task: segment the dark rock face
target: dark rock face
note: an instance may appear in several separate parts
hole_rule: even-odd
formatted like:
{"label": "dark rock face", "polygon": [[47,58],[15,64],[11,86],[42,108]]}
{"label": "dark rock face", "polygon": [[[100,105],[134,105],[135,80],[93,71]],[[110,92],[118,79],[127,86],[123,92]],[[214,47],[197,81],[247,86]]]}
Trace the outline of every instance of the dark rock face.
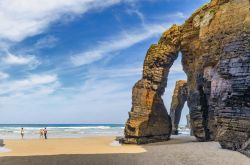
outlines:
{"label": "dark rock face", "polygon": [[125,139],[133,143],[138,143],[138,139],[144,139],[142,142],[148,142],[145,139],[155,139],[150,141],[158,141],[157,137],[161,137],[160,140],[164,139],[168,139],[171,133],[171,122],[163,103],[161,97],[167,84],[167,78],[169,69],[176,58],[179,51],[182,53],[182,62],[184,70],[188,78],[187,82],[188,94],[187,102],[190,109],[190,121],[194,136],[199,141],[217,140],[223,148],[239,151],[249,155],[250,121],[250,8],[250,0],[212,0],[210,3],[197,10],[182,26],[174,26],[165,32],[157,45],[153,45],[149,50],[145,59],[142,79],[133,87],[133,104],[125,130]]}
{"label": "dark rock face", "polygon": [[180,121],[181,115],[182,110],[185,103],[187,99],[187,84],[186,80],[181,80],[177,81],[175,86],[174,93],[172,97],[172,99],[170,111],[170,115],[172,122],[172,134],[174,135],[178,135],[178,126]]}
{"label": "dark rock face", "polygon": [[186,117],[187,123],[186,128],[190,128],[189,129],[191,128],[190,123],[190,114],[187,114]]}
{"label": "dark rock face", "polygon": [[239,0],[219,1],[214,0],[209,4],[200,9],[189,18],[183,26],[183,36],[181,44],[181,51],[183,54],[183,64],[184,70],[188,76],[188,103],[190,110],[191,123],[193,132],[197,139],[201,141],[212,140],[217,140],[223,148],[235,150],[242,150],[242,148],[249,139],[250,135],[250,99],[250,94],[249,96],[250,86],[249,80],[250,72],[250,9],[249,11],[250,4],[249,0]]}

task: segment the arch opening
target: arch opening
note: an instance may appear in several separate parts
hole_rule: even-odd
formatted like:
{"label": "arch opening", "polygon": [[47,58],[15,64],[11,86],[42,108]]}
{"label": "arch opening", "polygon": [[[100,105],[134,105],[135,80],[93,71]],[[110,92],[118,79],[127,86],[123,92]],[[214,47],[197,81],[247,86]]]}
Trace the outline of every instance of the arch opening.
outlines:
{"label": "arch opening", "polygon": [[164,100],[166,100],[166,106],[170,115],[172,124],[172,135],[176,135],[181,134],[190,135],[190,122],[189,109],[187,105],[187,91],[188,93],[187,86],[187,76],[185,72],[183,70],[182,60],[182,56],[181,52],[179,52],[178,57],[175,61],[170,70],[168,77],[168,85],[166,89],[166,91],[164,95]]}
{"label": "arch opening", "polygon": [[182,114],[183,108],[187,100],[187,84],[186,80],[177,80],[176,83],[172,98],[172,100],[170,110],[170,115],[172,123],[172,134],[174,135],[178,135],[180,129],[183,134],[184,128],[188,128],[186,127],[187,123],[185,126],[181,124],[180,123]]}

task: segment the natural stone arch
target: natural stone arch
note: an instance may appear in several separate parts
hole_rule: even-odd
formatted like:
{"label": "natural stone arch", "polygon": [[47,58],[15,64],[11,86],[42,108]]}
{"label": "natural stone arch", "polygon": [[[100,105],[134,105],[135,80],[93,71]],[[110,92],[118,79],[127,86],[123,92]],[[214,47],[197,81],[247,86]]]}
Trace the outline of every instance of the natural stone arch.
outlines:
{"label": "natural stone arch", "polygon": [[[171,119],[167,112],[165,106],[161,97],[164,93],[165,89],[167,86],[167,79],[169,71],[174,62],[177,58],[179,53],[182,48],[185,53],[188,53],[181,47],[183,38],[182,34],[183,28],[182,26],[173,25],[170,29],[164,32],[158,43],[150,47],[145,58],[143,69],[143,78],[137,82],[133,88],[132,107],[128,120],[125,127],[125,137],[123,140],[124,143],[135,143],[139,144],[160,141],[169,140],[172,130],[172,126]],[[208,116],[205,112],[206,108],[202,103],[204,102],[203,98],[205,95],[202,91],[198,91],[196,98],[195,107],[193,108],[195,112],[191,113],[190,122],[191,120],[191,129],[194,130],[194,136],[196,136],[197,140],[202,141],[210,140],[210,133],[207,129]],[[197,106],[201,107],[201,111],[196,109]]]}
{"label": "natural stone arch", "polygon": [[171,131],[171,123],[170,118],[166,111],[161,97],[167,84],[167,78],[169,70],[177,56],[179,50],[182,54],[182,62],[184,71],[187,76],[187,81],[188,97],[187,102],[190,109],[190,117],[191,127],[194,135],[198,141],[218,140],[222,147],[229,149],[240,151],[250,156],[250,61],[250,13],[249,8],[250,4],[250,0],[213,0],[199,9],[181,26],[174,26],[169,30],[165,32],[157,45],[153,45],[149,50],[145,59],[143,71],[143,78],[137,82],[133,89],[132,108],[125,129],[125,137],[124,142],[131,143],[141,143],[152,142],[169,139]]}
{"label": "natural stone arch", "polygon": [[142,79],[137,82],[133,88],[132,105],[132,109],[129,114],[129,118],[126,125],[125,130],[125,135],[126,137],[124,142],[129,143],[145,143],[164,140],[168,140],[170,136],[172,127],[171,124],[171,120],[164,105],[163,101],[161,97],[164,93],[165,89],[167,85],[167,78],[169,71],[170,67],[172,66],[178,55],[180,42],[180,27],[175,25],[164,33],[159,42],[159,43],[150,47],[145,58],[143,70],[143,75]]}
{"label": "natural stone arch", "polygon": [[172,96],[172,100],[170,110],[170,115],[172,123],[172,134],[174,135],[178,135],[178,128],[181,116],[182,110],[186,101],[187,101],[187,97],[188,95],[187,90],[188,92],[187,85],[187,81],[185,80],[177,80],[176,83],[173,95]]}

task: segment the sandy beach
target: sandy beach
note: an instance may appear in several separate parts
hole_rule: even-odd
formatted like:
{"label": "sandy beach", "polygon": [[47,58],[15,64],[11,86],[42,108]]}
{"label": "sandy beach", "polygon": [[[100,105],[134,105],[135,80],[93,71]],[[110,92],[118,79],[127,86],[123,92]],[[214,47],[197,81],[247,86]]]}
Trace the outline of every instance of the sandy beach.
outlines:
{"label": "sandy beach", "polygon": [[12,152],[0,153],[0,164],[3,165],[60,165],[103,165],[129,165],[135,165],[139,164],[150,165],[154,164],[161,165],[236,165],[250,165],[250,159],[240,153],[227,150],[221,149],[219,144],[216,142],[208,142],[200,143],[196,142],[194,138],[189,136],[173,136],[170,141],[145,145],[125,145],[119,146],[114,141],[115,137],[92,137],[69,139],[51,139],[45,140],[41,139],[29,140],[5,140],[5,147],[12,150],[10,151]]}
{"label": "sandy beach", "polygon": [[97,154],[120,153],[139,153],[147,151],[140,146],[132,145],[129,146],[127,145],[120,147],[118,142],[114,141],[114,137],[87,137],[85,138],[71,138],[51,139],[43,140],[45,139],[11,140],[5,140],[4,143],[6,144],[5,147],[12,150],[11,152],[1,153],[0,157],[5,156],[24,156],[45,155],[49,155],[72,154]]}

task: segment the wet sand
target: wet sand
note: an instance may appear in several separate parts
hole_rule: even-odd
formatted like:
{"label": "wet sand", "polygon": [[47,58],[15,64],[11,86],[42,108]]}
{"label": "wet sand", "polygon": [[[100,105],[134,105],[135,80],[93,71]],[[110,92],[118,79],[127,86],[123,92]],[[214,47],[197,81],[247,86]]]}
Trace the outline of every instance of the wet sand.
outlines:
{"label": "wet sand", "polygon": [[6,153],[0,153],[0,164],[3,165],[86,165],[142,165],[218,165],[250,165],[250,158],[247,157],[237,152],[221,149],[219,144],[216,142],[196,142],[193,137],[185,136],[173,136],[170,141],[145,145],[135,146],[137,145],[126,145],[118,146],[113,143],[115,137],[93,137],[74,139],[48,139],[47,141],[43,140],[5,140],[5,147],[10,149],[13,151]]}

